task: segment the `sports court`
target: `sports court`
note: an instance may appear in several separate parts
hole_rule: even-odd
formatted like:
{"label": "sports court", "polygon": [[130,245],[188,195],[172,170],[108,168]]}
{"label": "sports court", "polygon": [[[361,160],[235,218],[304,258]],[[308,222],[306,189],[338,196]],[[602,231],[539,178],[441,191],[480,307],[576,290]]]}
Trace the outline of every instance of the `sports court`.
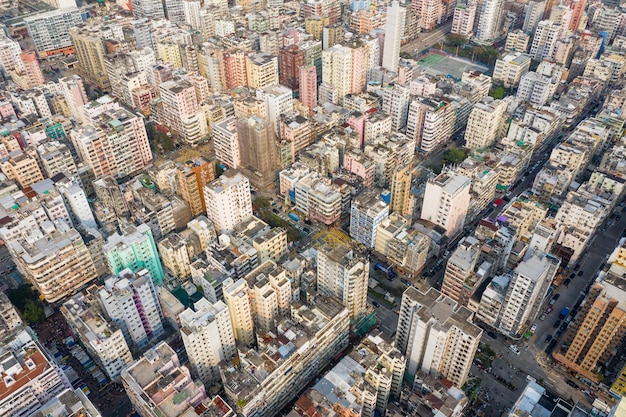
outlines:
{"label": "sports court", "polygon": [[481,64],[453,56],[437,52],[428,52],[418,57],[418,64],[423,67],[428,75],[439,75],[450,76],[460,80],[464,71],[478,71],[485,72],[489,70],[489,68]]}

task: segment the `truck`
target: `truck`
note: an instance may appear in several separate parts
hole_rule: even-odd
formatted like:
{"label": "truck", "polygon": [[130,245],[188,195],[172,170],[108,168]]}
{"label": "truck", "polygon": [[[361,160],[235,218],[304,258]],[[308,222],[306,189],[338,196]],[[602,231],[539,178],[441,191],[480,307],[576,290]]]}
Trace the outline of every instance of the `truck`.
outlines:
{"label": "truck", "polygon": [[569,314],[570,310],[570,308],[566,306],[566,307],[563,308],[560,313],[559,316],[560,319],[564,319]]}
{"label": "truck", "polygon": [[379,262],[375,264],[375,269],[379,270],[382,272],[387,274],[390,281],[393,281],[397,275],[394,270],[390,267],[386,267],[381,263]]}
{"label": "truck", "polygon": [[297,215],[293,213],[289,213],[288,216],[291,219],[296,222],[299,222],[300,220],[299,216],[297,216]]}

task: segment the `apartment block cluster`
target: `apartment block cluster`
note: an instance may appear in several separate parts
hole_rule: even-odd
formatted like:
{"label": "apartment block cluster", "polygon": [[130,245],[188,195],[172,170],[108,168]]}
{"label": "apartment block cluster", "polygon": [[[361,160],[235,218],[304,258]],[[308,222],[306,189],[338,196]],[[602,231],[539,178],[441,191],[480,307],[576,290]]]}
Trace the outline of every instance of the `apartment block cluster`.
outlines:
{"label": "apartment block cluster", "polygon": [[[411,3],[331,0],[271,1],[132,0],[128,3],[78,5],[72,0],[45,0],[51,10],[23,17],[29,49],[10,23],[0,29],[0,203],[0,235],[21,275],[52,309],[59,309],[88,356],[108,380],[121,381],[135,409],[144,417],[274,416],[290,407],[289,416],[340,416],[409,415],[414,408],[445,416],[459,416],[470,402],[462,390],[483,332],[488,327],[515,339],[523,335],[540,315],[566,265],[576,263],[620,203],[626,182],[625,95],[626,11],[614,2],[466,0],[451,2],[422,0]],[[0,415],[101,415],[81,390],[74,390],[63,365],[29,333],[14,305],[0,293]],[[552,355],[562,366],[596,384],[601,381],[600,367],[619,363],[616,348],[624,341],[624,240],[620,243],[573,317]],[[421,30],[431,31],[450,21],[452,33],[483,46],[502,43],[504,53],[493,60],[492,77],[474,69],[448,76],[433,74],[409,46]],[[408,287],[401,298],[395,341],[370,328],[376,310],[368,305],[372,255],[385,270],[401,275]],[[421,163],[461,138],[470,154],[464,161],[432,171]],[[431,260],[445,270],[441,290],[413,286]],[[179,332],[190,366],[163,339]],[[506,194],[533,175],[531,188],[512,200]],[[626,368],[610,388],[617,396],[626,393]],[[308,246],[292,242],[294,230],[310,236]],[[488,218],[493,206],[503,209],[497,218]],[[275,190],[268,208],[260,205]]]}

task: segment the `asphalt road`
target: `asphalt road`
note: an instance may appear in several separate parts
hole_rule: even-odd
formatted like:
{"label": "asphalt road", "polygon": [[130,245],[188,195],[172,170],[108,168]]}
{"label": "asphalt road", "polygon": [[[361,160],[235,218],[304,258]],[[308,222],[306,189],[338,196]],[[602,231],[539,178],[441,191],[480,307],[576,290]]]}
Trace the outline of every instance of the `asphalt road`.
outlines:
{"label": "asphalt road", "polygon": [[444,38],[446,34],[450,33],[452,23],[452,19],[438,28],[431,31],[430,32],[420,33],[416,39],[407,43],[401,47],[401,52],[407,52],[412,54],[420,52],[433,46],[440,40]]}

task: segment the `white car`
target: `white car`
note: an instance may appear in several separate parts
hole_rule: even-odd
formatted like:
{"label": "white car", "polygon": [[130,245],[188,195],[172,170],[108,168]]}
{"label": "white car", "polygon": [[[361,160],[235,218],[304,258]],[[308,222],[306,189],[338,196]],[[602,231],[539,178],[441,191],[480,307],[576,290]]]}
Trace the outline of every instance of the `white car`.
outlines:
{"label": "white car", "polygon": [[510,345],[509,348],[511,351],[517,355],[521,354],[520,353],[520,350],[514,345]]}
{"label": "white car", "polygon": [[531,332],[535,332],[537,329],[537,324],[533,324],[530,329]]}

